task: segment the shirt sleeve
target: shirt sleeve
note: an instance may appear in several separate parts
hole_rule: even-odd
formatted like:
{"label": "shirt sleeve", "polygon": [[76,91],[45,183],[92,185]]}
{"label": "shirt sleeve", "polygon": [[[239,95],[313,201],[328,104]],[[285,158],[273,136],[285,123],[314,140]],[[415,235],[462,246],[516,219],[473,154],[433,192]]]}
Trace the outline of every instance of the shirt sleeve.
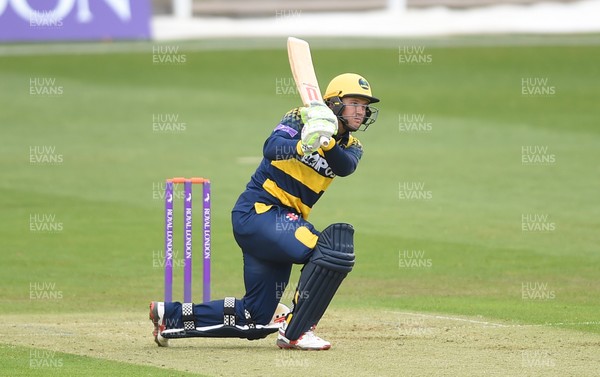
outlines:
{"label": "shirt sleeve", "polygon": [[353,173],[356,169],[363,152],[361,143],[356,138],[350,137],[347,146],[345,148],[336,143],[336,145],[331,149],[324,152],[324,156],[333,172],[338,176],[347,176]]}
{"label": "shirt sleeve", "polygon": [[300,130],[302,126],[298,109],[293,109],[285,115],[280,124],[276,126],[271,135],[265,142],[263,148],[263,156],[269,160],[282,160],[296,158],[298,154],[296,146],[300,137]]}
{"label": "shirt sleeve", "polygon": [[285,136],[279,135],[275,133],[268,138],[265,142],[263,148],[263,156],[267,159],[272,161],[277,160],[284,160],[294,158],[297,156],[297,151],[296,146],[299,140],[287,138]]}

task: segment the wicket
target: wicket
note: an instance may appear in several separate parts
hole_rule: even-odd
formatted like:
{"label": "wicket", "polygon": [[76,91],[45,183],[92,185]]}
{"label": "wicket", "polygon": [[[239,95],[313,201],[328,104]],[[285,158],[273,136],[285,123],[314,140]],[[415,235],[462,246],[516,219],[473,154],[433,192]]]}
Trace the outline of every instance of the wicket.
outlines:
{"label": "wicket", "polygon": [[184,183],[184,217],[183,221],[184,231],[184,278],[183,285],[184,289],[183,302],[192,303],[192,190],[193,184],[201,184],[203,188],[203,296],[203,302],[210,301],[210,281],[211,245],[211,216],[210,193],[210,180],[203,178],[188,178],[179,177],[166,180],[165,195],[165,254],[164,295],[164,302],[172,302],[173,278],[173,198],[174,184]]}

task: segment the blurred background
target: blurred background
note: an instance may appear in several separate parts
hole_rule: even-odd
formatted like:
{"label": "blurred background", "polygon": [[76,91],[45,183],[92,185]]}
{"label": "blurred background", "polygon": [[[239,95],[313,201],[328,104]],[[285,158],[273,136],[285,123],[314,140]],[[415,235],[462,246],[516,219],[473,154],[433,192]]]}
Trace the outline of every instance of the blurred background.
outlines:
{"label": "blurred background", "polygon": [[334,0],[325,2],[316,0],[267,0],[253,1],[231,0],[154,0],[150,1],[86,0],[29,1],[3,0],[0,4],[0,41],[75,40],[153,39],[158,40],[190,39],[212,37],[241,37],[289,35],[322,36],[418,36],[487,33],[588,33],[600,30],[600,23],[596,16],[600,8],[598,0],[372,0]]}

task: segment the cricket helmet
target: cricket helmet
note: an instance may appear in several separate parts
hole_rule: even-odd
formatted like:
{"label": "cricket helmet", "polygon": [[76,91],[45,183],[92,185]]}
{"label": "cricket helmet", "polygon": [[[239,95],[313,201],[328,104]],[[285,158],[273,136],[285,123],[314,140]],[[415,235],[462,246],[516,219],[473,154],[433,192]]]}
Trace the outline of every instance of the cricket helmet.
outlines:
{"label": "cricket helmet", "polygon": [[356,97],[368,100],[369,104],[366,109],[366,115],[362,123],[363,127],[358,129],[363,131],[367,129],[370,124],[374,123],[377,118],[378,112],[377,108],[370,106],[370,104],[379,102],[380,100],[372,95],[370,84],[364,77],[354,73],[344,73],[333,78],[327,86],[324,98],[325,103],[329,105],[332,110],[348,131],[354,131],[348,128],[347,122],[341,115],[346,105],[342,103],[342,98],[347,97]]}
{"label": "cricket helmet", "polygon": [[367,80],[363,77],[357,74],[351,73],[344,73],[333,78],[328,85],[324,97],[325,100],[335,97],[339,97],[342,98],[346,96],[359,97],[369,100],[369,103],[375,103],[381,101],[377,98],[372,96],[371,87]]}

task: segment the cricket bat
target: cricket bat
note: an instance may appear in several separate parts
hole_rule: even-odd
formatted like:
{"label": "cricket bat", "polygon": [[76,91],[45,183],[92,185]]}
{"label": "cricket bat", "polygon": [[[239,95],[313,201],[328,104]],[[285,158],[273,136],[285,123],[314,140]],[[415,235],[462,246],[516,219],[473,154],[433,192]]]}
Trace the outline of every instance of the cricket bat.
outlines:
{"label": "cricket bat", "polygon": [[[324,102],[320,91],[318,81],[314,69],[309,44],[304,40],[293,37],[289,37],[287,41],[288,56],[291,69],[297,88],[302,100],[303,104],[307,106],[314,101]],[[319,143],[326,148],[329,144],[329,138],[322,136]]]}

